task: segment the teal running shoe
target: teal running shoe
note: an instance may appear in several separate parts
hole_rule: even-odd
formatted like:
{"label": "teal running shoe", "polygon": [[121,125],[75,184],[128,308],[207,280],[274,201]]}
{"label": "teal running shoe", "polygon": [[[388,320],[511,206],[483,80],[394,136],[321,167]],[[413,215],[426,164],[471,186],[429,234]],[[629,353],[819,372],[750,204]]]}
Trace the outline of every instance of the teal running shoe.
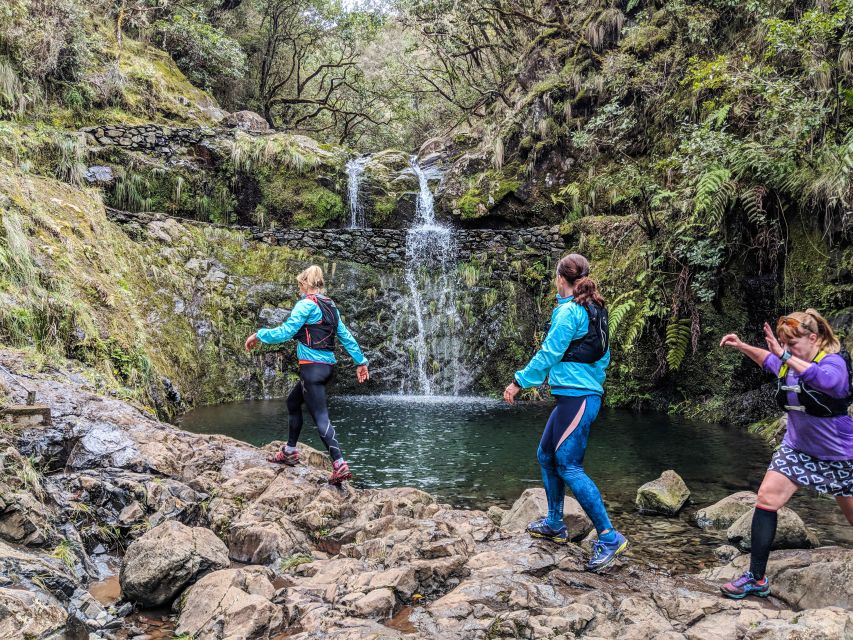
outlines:
{"label": "teal running shoe", "polygon": [[621,555],[628,549],[628,541],[621,533],[614,531],[616,538],[615,542],[609,543],[599,539],[594,542],[592,551],[592,555],[586,566],[587,570],[593,572],[601,572],[608,568]]}
{"label": "teal running shoe", "polygon": [[554,529],[549,526],[546,518],[542,518],[529,524],[526,530],[531,537],[545,539],[561,544],[568,542],[568,532],[567,527],[563,523],[559,529]]}
{"label": "teal running shoe", "polygon": [[770,593],[769,581],[766,575],[760,580],[756,580],[750,571],[746,571],[738,578],[720,587],[722,593],[727,597],[734,599],[742,599],[749,595],[755,595],[761,597],[767,597]]}

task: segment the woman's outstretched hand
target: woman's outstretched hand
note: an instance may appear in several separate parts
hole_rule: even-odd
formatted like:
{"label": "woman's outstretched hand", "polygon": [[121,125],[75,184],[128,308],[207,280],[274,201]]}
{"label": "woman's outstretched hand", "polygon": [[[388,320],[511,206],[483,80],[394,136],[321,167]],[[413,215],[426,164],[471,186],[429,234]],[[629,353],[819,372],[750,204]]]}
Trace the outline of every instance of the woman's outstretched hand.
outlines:
{"label": "woman's outstretched hand", "polygon": [[764,329],[764,335],[769,351],[778,357],[782,357],[784,350],[778,341],[770,325],[765,322],[763,327]]}
{"label": "woman's outstretched hand", "polygon": [[744,344],[735,333],[724,335],[720,343],[720,347],[731,347],[735,349],[740,349]]}
{"label": "woman's outstretched hand", "polygon": [[366,382],[369,378],[368,366],[366,365],[359,365],[356,370],[356,374],[358,382],[362,383]]}
{"label": "woman's outstretched hand", "polygon": [[515,400],[516,395],[520,392],[521,389],[516,383],[512,382],[506,388],[503,394],[503,398],[508,404],[513,405]]}
{"label": "woman's outstretched hand", "polygon": [[248,353],[253,349],[260,344],[260,340],[258,339],[256,334],[252,334],[246,339],[245,344],[245,349]]}

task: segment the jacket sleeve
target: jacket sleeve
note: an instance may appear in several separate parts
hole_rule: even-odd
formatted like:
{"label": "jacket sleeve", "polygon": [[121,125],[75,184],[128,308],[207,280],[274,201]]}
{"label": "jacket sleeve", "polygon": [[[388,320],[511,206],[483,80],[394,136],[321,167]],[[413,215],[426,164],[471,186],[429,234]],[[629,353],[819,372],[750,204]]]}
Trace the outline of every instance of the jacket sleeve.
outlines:
{"label": "jacket sleeve", "polygon": [[339,315],[337,329],[337,334],[340,341],[354,361],[358,365],[364,365],[368,364],[368,360],[363,354],[357,342],[348,329]]}
{"label": "jacket sleeve", "polygon": [[781,359],[772,353],[768,353],[768,354],[764,361],[762,366],[764,370],[773,375],[778,376],[781,369],[782,365]]}
{"label": "jacket sleeve", "polygon": [[570,343],[574,338],[578,328],[577,318],[572,313],[564,313],[559,315],[557,321],[553,323],[541,347],[529,362],[524,369],[517,371],[514,377],[517,384],[524,389],[538,386],[544,383],[551,368],[561,360]]}
{"label": "jacket sleeve", "polygon": [[316,305],[305,300],[301,300],[296,303],[287,319],[278,327],[271,329],[265,328],[259,329],[256,333],[259,340],[265,344],[277,344],[285,342],[293,338],[297,332],[308,320]]}
{"label": "jacket sleeve", "polygon": [[819,363],[813,363],[800,374],[800,379],[819,391],[835,398],[845,398],[849,392],[849,378],[846,364],[841,356],[832,358],[833,354],[824,359]]}

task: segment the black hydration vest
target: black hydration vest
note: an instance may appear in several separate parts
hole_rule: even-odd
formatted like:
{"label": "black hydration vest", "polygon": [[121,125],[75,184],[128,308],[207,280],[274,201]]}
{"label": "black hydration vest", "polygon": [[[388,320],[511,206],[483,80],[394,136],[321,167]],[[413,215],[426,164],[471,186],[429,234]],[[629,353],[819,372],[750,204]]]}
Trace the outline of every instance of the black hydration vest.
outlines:
{"label": "black hydration vest", "polygon": [[295,337],[301,344],[313,349],[325,351],[334,351],[336,344],[337,327],[339,319],[339,313],[334,302],[328,297],[312,294],[305,297],[316,303],[321,312],[322,316],[319,322],[312,324],[305,324],[297,333]]}
{"label": "black hydration vest", "polygon": [[[848,387],[848,395],[843,398],[832,397],[800,381],[795,385],[786,385],[786,379],[789,365],[783,364],[777,376],[775,398],[778,406],[785,411],[801,411],[809,415],[817,417],[827,417],[847,415],[849,406],[853,403],[853,388]],[[839,353],[845,361],[847,366],[848,379],[853,381],[853,373],[850,356],[845,350]],[[789,405],[787,398],[788,392],[796,392],[799,405]],[[821,350],[812,362],[818,363],[829,354]]]}
{"label": "black hydration vest", "polygon": [[[608,321],[609,317],[606,308],[591,302],[587,302],[583,307],[588,315],[588,332],[582,337],[574,340],[570,343],[561,360],[563,362],[578,362],[588,364],[592,364],[603,358],[609,348],[609,332]],[[546,327],[546,336],[550,328],[550,322]]]}

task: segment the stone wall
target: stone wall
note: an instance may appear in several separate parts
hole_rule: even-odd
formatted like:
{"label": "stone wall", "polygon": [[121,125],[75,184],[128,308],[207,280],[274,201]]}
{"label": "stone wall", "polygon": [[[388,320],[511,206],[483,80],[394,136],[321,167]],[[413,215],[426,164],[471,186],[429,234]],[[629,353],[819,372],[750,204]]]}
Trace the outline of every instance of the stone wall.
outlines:
{"label": "stone wall", "polygon": [[[312,253],[339,260],[374,266],[404,267],[405,262],[406,231],[393,229],[326,229],[308,230],[290,229],[262,230],[256,227],[228,227],[248,233],[255,241],[298,249],[309,249]],[[491,263],[497,272],[511,270],[510,263],[520,260],[524,263],[559,258],[565,251],[565,244],[559,233],[559,226],[504,230],[474,229],[458,229],[455,234],[458,261],[478,260]],[[108,213],[112,220],[121,224],[142,224],[170,217],[163,214],[125,212],[109,209]],[[178,219],[185,224],[208,224],[185,219]]]}
{"label": "stone wall", "polygon": [[98,126],[82,129],[84,133],[89,134],[99,144],[105,146],[119,146],[128,150],[145,152],[162,155],[170,155],[176,152],[177,148],[199,144],[206,140],[229,134],[229,130],[217,130],[209,128],[189,128],[171,127],[152,124],[143,125],[120,125]]}

